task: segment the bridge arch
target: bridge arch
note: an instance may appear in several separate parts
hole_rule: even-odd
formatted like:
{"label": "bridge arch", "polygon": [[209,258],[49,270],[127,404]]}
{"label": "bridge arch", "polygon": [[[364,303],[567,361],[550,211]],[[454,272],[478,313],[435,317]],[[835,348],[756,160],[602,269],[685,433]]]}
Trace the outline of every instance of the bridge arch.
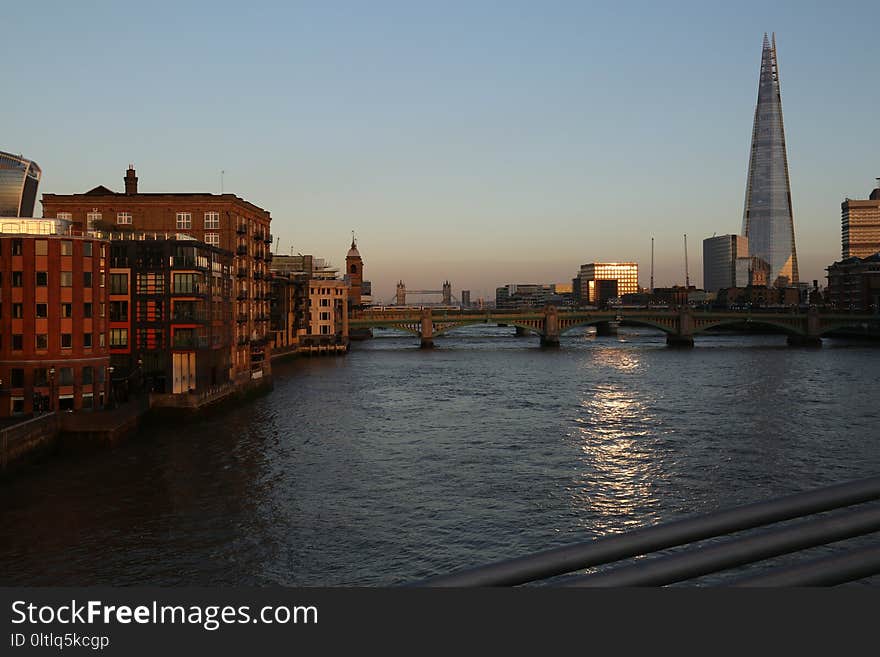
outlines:
{"label": "bridge arch", "polygon": [[[464,327],[478,325],[498,325],[501,320],[496,318],[490,318],[488,321],[484,318],[471,321],[464,321],[434,329],[434,336],[445,334],[453,330]],[[512,320],[507,320],[500,322],[510,326],[514,326],[522,328],[532,332],[538,335],[543,335],[542,329],[526,323]],[[442,319],[438,320],[435,319],[435,325],[444,323]]]}
{"label": "bridge arch", "polygon": [[880,322],[880,315],[872,322],[863,318],[858,318],[835,320],[828,323],[823,322],[818,335],[823,336],[837,330],[850,328],[855,329],[862,329],[873,323],[876,327]]}
{"label": "bridge arch", "polygon": [[[629,325],[634,325],[643,326],[656,329],[666,334],[675,333],[673,328],[648,320],[624,317],[621,319]],[[607,318],[592,318],[575,322],[560,329],[560,335],[576,328],[614,321]]]}
{"label": "bridge arch", "polygon": [[745,323],[757,327],[769,327],[779,329],[787,335],[791,335],[800,336],[805,335],[804,331],[792,325],[772,320],[752,317],[746,318],[727,318],[708,323],[702,324],[694,328],[693,333],[698,334],[703,333],[712,328],[730,325],[731,326],[740,326]]}

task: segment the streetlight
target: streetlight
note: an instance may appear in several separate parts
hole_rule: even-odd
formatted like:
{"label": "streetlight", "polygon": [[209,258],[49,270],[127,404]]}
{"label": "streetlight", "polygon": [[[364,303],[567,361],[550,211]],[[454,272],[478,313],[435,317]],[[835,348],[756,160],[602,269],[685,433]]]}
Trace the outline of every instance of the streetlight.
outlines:
{"label": "streetlight", "polygon": [[108,371],[107,384],[108,393],[107,406],[109,408],[113,408],[114,396],[114,390],[112,380],[112,376],[114,369],[113,365],[108,366],[107,373]]}
{"label": "streetlight", "polygon": [[49,376],[50,393],[49,406],[49,412],[54,411],[54,388],[55,370],[54,366],[51,366],[48,372]]}

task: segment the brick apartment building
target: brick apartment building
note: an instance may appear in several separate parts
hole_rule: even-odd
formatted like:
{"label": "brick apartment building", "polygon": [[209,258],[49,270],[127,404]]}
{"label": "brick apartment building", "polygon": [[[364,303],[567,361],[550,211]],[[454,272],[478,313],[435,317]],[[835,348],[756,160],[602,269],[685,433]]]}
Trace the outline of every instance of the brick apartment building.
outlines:
{"label": "brick apartment building", "polygon": [[104,405],[110,362],[107,331],[107,262],[109,243],[101,239],[72,235],[69,222],[26,218],[0,218],[0,417],[31,414],[38,411],[99,408]]}
{"label": "brick apartment building", "polygon": [[231,351],[231,364],[235,381],[269,374],[269,350],[270,289],[268,281],[268,266],[272,259],[270,225],[271,217],[269,212],[233,194],[187,193],[143,193],[138,191],[138,179],[131,165],[124,178],[125,191],[121,193],[99,186],[85,193],[68,195],[44,194],[42,198],[44,216],[67,220],[86,234],[91,230],[122,232],[173,233],[185,234],[212,246],[229,251],[233,254],[232,268],[235,278],[234,294],[236,302],[235,317],[244,320],[236,322],[234,345]]}

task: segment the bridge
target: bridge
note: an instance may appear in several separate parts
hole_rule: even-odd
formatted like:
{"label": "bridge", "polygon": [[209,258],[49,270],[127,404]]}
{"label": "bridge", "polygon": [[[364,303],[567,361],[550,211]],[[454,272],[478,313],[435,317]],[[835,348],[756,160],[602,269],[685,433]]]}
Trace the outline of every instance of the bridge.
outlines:
{"label": "bridge", "polygon": [[880,330],[880,314],[821,313],[814,307],[805,312],[717,311],[696,310],[689,307],[665,309],[561,310],[551,305],[541,309],[506,312],[435,310],[428,307],[417,310],[367,310],[354,312],[349,319],[349,329],[395,328],[419,336],[422,348],[432,348],[434,337],[463,326],[483,324],[514,325],[518,334],[533,333],[539,335],[541,347],[558,347],[561,333],[579,327],[596,326],[599,335],[615,334],[618,323],[650,327],[665,332],[667,345],[674,347],[694,347],[694,336],[717,327],[764,327],[779,330],[786,334],[788,344],[794,346],[821,346],[822,336],[841,329]]}

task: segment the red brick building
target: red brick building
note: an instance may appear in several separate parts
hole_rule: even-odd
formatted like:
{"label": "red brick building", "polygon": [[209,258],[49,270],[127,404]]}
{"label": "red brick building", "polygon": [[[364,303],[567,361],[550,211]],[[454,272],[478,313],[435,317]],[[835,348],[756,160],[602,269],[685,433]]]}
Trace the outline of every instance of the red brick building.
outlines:
{"label": "red brick building", "polygon": [[69,223],[53,220],[0,218],[0,417],[44,411],[103,407],[110,364],[107,331],[107,271],[108,241],[73,235]]}
{"label": "red brick building", "polygon": [[133,168],[129,167],[124,178],[125,193],[117,193],[101,185],[85,193],[68,195],[44,194],[42,198],[44,216],[68,220],[87,234],[90,230],[185,234],[211,245],[232,252],[234,258],[236,313],[236,332],[231,361],[235,379],[255,378],[269,373],[269,346],[270,290],[268,280],[268,266],[271,256],[270,212],[232,194],[186,193],[142,193],[138,191],[138,179]]}

